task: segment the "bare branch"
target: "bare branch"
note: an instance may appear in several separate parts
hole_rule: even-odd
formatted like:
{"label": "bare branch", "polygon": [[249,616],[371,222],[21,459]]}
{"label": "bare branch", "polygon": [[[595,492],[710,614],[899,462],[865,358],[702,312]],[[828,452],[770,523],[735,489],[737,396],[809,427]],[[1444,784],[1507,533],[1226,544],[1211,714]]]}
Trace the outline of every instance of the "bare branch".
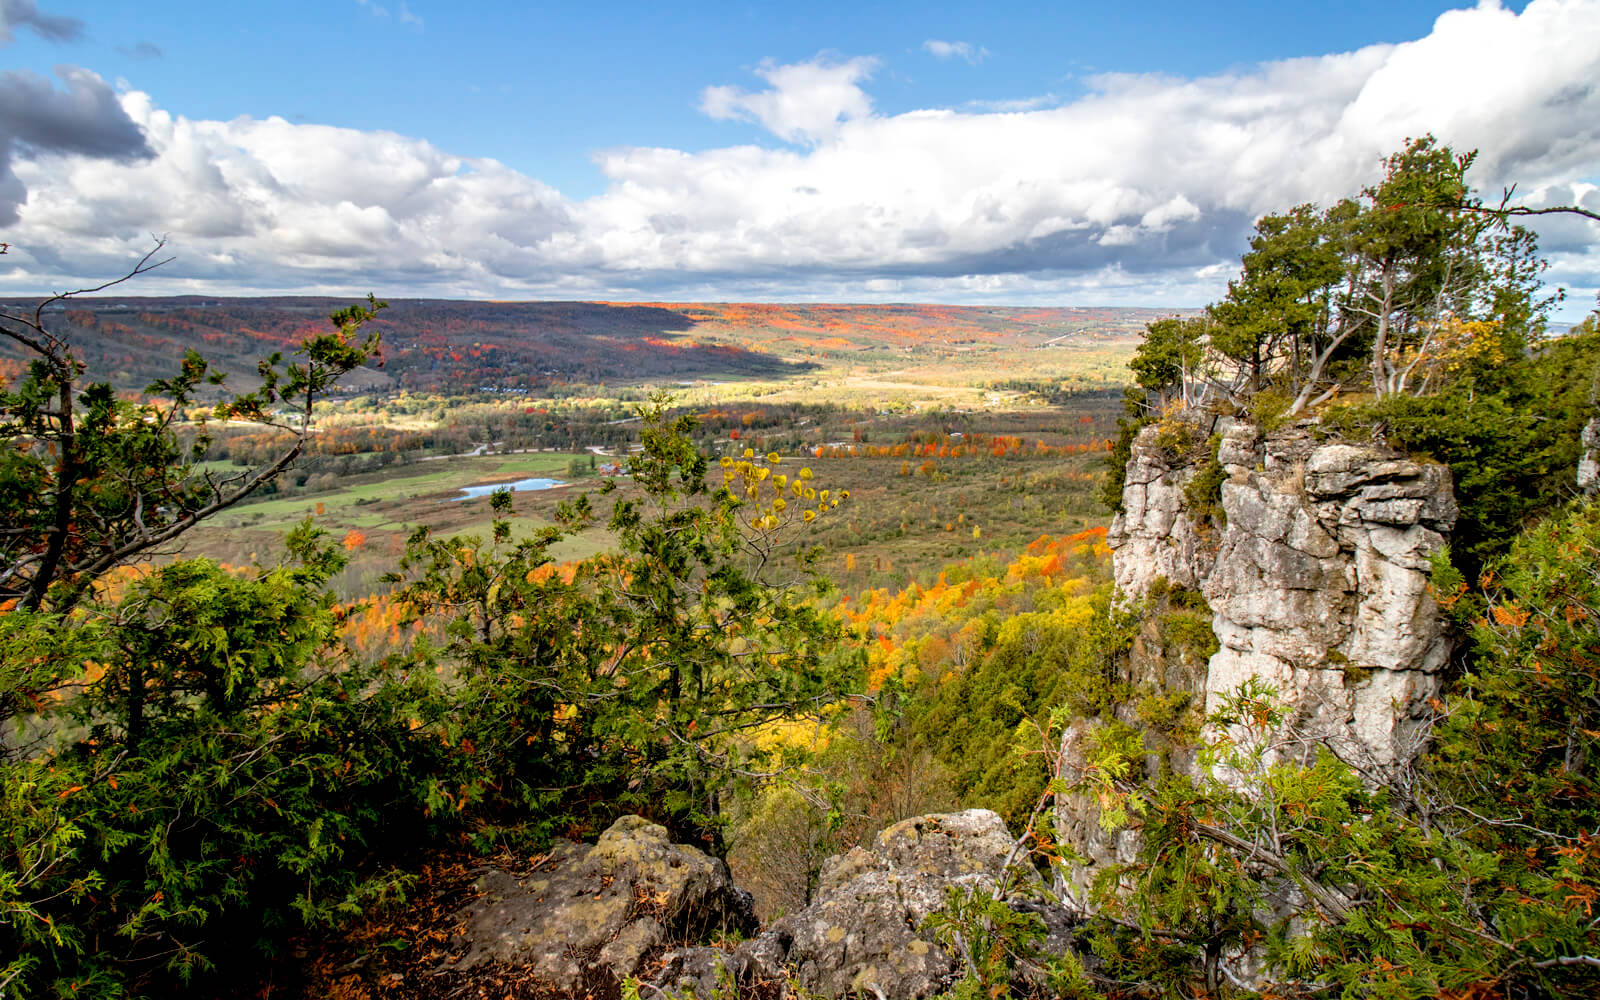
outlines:
{"label": "bare branch", "polygon": [[98,292],[117,285],[169,263],[176,258],[171,256],[158,260],[153,260],[165,247],[168,241],[168,236],[155,237],[155,244],[130,270],[119,277],[107,281],[99,285],[56,294],[44,300],[36,307],[32,324],[34,328],[42,331],[42,313],[49,305],[77,296]]}

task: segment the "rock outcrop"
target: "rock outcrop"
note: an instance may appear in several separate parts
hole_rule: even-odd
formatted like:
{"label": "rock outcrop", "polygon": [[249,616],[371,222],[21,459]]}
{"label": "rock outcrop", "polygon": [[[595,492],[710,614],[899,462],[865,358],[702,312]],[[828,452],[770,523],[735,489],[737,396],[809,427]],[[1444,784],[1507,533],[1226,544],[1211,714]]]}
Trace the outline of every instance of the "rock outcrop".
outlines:
{"label": "rock outcrop", "polygon": [[1576,484],[1581,491],[1589,495],[1600,489],[1600,416],[1588,421],[1581,430],[1581,439],[1582,452],[1576,474]]}
{"label": "rock outcrop", "polygon": [[[782,980],[790,969],[806,991],[830,997],[852,995],[914,1000],[939,992],[958,974],[957,962],[921,929],[924,919],[945,906],[947,890],[956,885],[991,893],[1002,874],[1014,842],[999,816],[986,810],[921,816],[882,830],[871,851],[859,847],[826,861],[817,900],[803,910],[779,920],[757,937],[728,952],[707,948],[683,949],[665,956],[665,968],[653,980],[666,991],[681,994],[691,988],[704,997],[720,975],[746,986]],[[1064,913],[1043,913],[1052,935],[1046,946],[1064,950],[1068,945]],[[1013,905],[1033,909],[1029,901],[1019,898]],[[1026,882],[1037,885],[1037,878],[1029,870]]]}
{"label": "rock outcrop", "polygon": [[[665,994],[709,996],[730,982],[744,989],[785,982],[792,975],[810,993],[830,997],[878,995],[893,1000],[917,1000],[945,989],[958,972],[957,961],[920,927],[929,915],[942,909],[953,885],[991,893],[1004,873],[1014,842],[1000,817],[985,809],[909,819],[881,831],[872,850],[857,848],[827,861],[816,902],[731,948],[710,941],[756,932],[749,896],[731,885],[726,866],[692,847],[670,844],[664,828],[632,815],[618,820],[593,847],[561,842],[537,871],[520,877],[496,870],[477,880],[482,896],[459,917],[467,946],[455,970],[492,962],[515,966],[557,995],[611,991],[624,977],[637,976]],[[1017,893],[1013,905],[1040,914],[1050,932],[1046,947],[1061,951],[1070,946],[1068,916]],[[1038,886],[1037,875],[1025,868],[1020,888]]]}
{"label": "rock outcrop", "polygon": [[544,866],[522,878],[497,870],[481,877],[476,886],[483,894],[461,917],[468,948],[456,967],[469,968],[489,961],[531,968],[537,978],[558,991],[574,991],[589,983],[615,981],[644,971],[647,960],[668,948],[705,940],[715,933],[753,934],[757,927],[751,897],[733,885],[726,865],[694,848],[670,843],[665,828],[636,816],[623,816],[591,846],[559,841]]}
{"label": "rock outcrop", "polygon": [[874,987],[888,997],[918,998],[932,994],[955,972],[954,960],[920,930],[924,918],[943,907],[948,888],[962,885],[988,893],[1001,877],[1013,840],[999,816],[984,809],[920,817],[891,826],[879,834],[873,852],[858,847],[825,862],[817,901],[805,910],[779,922],[772,933],[790,938],[785,960],[796,968],[802,987],[836,998],[849,993],[872,995]]}
{"label": "rock outcrop", "polygon": [[1203,684],[1207,711],[1252,675],[1273,685],[1292,712],[1295,729],[1313,739],[1327,739],[1375,764],[1391,764],[1416,752],[1414,712],[1438,691],[1438,673],[1449,659],[1450,643],[1428,585],[1431,557],[1442,548],[1457,515],[1448,467],[1404,458],[1378,446],[1317,441],[1310,426],[1297,426],[1263,435],[1250,422],[1221,421],[1221,525],[1201,523],[1186,508],[1193,467],[1171,461],[1156,444],[1157,428],[1145,428],[1135,443],[1124,494],[1127,511],[1118,517],[1109,536],[1118,586],[1128,599],[1143,598],[1157,579],[1200,590],[1210,607],[1220,649],[1210,659]]}
{"label": "rock outcrop", "polygon": [[1441,550],[1457,516],[1448,467],[1401,458],[1377,447],[1315,442],[1304,427],[1257,438],[1251,425],[1241,423],[1228,430],[1219,457],[1228,476],[1220,499],[1228,521],[1213,566],[1202,585],[1221,648],[1210,660],[1206,683],[1208,712],[1252,675],[1272,685],[1293,714],[1287,724],[1309,740],[1326,740],[1346,758],[1382,769],[1416,755],[1421,716],[1438,690],[1451,647],[1441,614],[1428,588],[1432,556]]}
{"label": "rock outcrop", "polygon": [[[1322,743],[1377,773],[1417,753],[1423,716],[1450,655],[1450,640],[1428,586],[1430,559],[1443,545],[1457,515],[1448,468],[1405,458],[1377,445],[1318,440],[1314,425],[1298,425],[1263,434],[1250,422],[1226,419],[1182,433],[1152,425],[1139,432],[1125,475],[1124,506],[1108,534],[1116,583],[1127,606],[1179,589],[1204,596],[1217,646],[1202,665],[1157,642],[1156,621],[1147,620],[1118,678],[1128,690],[1155,690],[1209,713],[1250,677],[1271,685],[1290,714],[1284,725],[1308,756]],[[1133,832],[1103,830],[1095,797],[1078,793],[1058,800],[1058,833],[1086,858],[1069,886],[1080,901],[1098,866],[1130,858],[1138,843]],[[1162,439],[1200,441],[1219,433],[1220,496],[1204,497],[1206,511],[1195,511],[1194,477],[1210,455],[1169,455]],[[1099,720],[1077,720],[1065,734],[1062,754],[1067,775],[1085,766]],[[1194,767],[1193,756],[1171,753],[1166,764],[1180,770]],[[1125,704],[1112,713],[1123,723],[1141,724]],[[1161,750],[1162,734],[1152,732],[1145,742]],[[1152,776],[1161,764],[1154,757],[1146,763]]]}
{"label": "rock outcrop", "polygon": [[1185,493],[1196,472],[1193,459],[1176,460],[1158,444],[1158,430],[1155,426],[1145,428],[1136,439],[1124,476],[1123,511],[1114,518],[1106,540],[1114,551],[1113,570],[1118,591],[1127,598],[1144,597],[1158,578],[1179,587],[1197,589],[1214,564],[1217,543],[1205,524],[1189,514]]}

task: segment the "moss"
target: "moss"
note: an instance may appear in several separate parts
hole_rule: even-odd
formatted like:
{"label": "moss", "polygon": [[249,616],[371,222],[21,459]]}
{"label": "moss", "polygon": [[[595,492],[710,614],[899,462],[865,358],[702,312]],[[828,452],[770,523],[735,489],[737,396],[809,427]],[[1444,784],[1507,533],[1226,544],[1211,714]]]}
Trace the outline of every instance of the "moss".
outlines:
{"label": "moss", "polygon": [[1203,614],[1189,610],[1172,610],[1163,615],[1159,622],[1160,633],[1164,646],[1190,654],[1201,660],[1209,660],[1220,648],[1220,644],[1212,629],[1210,613]]}
{"label": "moss", "polygon": [[1210,520],[1225,526],[1227,521],[1222,502],[1222,486],[1228,477],[1219,459],[1221,440],[1221,434],[1212,434],[1206,443],[1205,457],[1201,460],[1184,491],[1186,507],[1192,518],[1198,523],[1203,524]]}
{"label": "moss", "polygon": [[1175,587],[1170,590],[1168,597],[1170,607],[1191,611],[1202,612],[1209,617],[1211,609],[1203,594],[1191,588]]}
{"label": "moss", "polygon": [[1374,672],[1375,668],[1351,664],[1342,668],[1343,678],[1346,687],[1354,687],[1370,679]]}
{"label": "moss", "polygon": [[1287,394],[1269,390],[1263,390],[1255,394],[1250,403],[1250,414],[1263,433],[1276,430],[1287,424],[1291,418],[1289,412],[1293,401]]}
{"label": "moss", "polygon": [[1166,736],[1169,741],[1186,744],[1198,731],[1198,714],[1194,709],[1194,699],[1191,693],[1184,691],[1160,691],[1145,687],[1134,707],[1135,715],[1142,726]]}
{"label": "moss", "polygon": [[1344,685],[1348,687],[1356,686],[1370,679],[1376,668],[1369,665],[1358,664],[1351,661],[1347,655],[1336,649],[1330,649],[1325,655],[1325,661],[1329,668],[1342,672]]}

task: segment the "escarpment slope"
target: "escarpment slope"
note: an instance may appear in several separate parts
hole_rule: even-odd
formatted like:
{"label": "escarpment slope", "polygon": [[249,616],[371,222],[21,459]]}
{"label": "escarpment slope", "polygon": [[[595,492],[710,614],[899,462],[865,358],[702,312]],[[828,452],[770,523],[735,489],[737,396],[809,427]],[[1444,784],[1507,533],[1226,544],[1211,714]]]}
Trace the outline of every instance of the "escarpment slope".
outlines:
{"label": "escarpment slope", "polygon": [[[1227,697],[1253,678],[1273,689],[1286,714],[1273,753],[1311,756],[1324,746],[1377,778],[1414,757],[1451,648],[1451,639],[1428,584],[1432,557],[1444,547],[1457,514],[1448,467],[1402,456],[1377,444],[1322,439],[1315,425],[1301,424],[1265,432],[1251,422],[1225,418],[1208,427],[1169,420],[1140,431],[1126,469],[1122,506],[1108,536],[1122,606],[1146,617],[1122,668],[1121,686],[1147,706],[1154,695],[1187,709],[1191,721],[1220,708]],[[1085,889],[1097,866],[1131,857],[1135,835],[1103,830],[1097,798],[1087,793],[1062,796],[1057,815],[1063,837],[1087,859],[1074,877],[1075,889]],[[1189,608],[1204,603],[1215,639],[1203,663],[1194,663],[1194,642],[1185,650],[1165,641],[1177,593]],[[1160,767],[1193,768],[1195,755],[1155,728],[1128,702],[1112,709],[1116,720],[1143,729],[1152,778]],[[1067,731],[1064,757],[1068,768],[1088,768],[1094,731],[1106,720],[1080,720]]]}

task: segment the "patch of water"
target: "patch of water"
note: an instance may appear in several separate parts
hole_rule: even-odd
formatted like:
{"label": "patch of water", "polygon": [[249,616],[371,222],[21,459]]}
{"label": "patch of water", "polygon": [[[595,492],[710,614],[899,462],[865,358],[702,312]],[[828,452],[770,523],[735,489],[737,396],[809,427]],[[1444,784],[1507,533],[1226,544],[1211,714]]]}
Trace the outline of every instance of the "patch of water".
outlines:
{"label": "patch of water", "polygon": [[547,478],[526,478],[518,481],[480,485],[462,488],[462,495],[451,499],[455,502],[488,495],[500,489],[508,489],[515,492],[546,490],[557,486],[566,485],[563,481]]}

